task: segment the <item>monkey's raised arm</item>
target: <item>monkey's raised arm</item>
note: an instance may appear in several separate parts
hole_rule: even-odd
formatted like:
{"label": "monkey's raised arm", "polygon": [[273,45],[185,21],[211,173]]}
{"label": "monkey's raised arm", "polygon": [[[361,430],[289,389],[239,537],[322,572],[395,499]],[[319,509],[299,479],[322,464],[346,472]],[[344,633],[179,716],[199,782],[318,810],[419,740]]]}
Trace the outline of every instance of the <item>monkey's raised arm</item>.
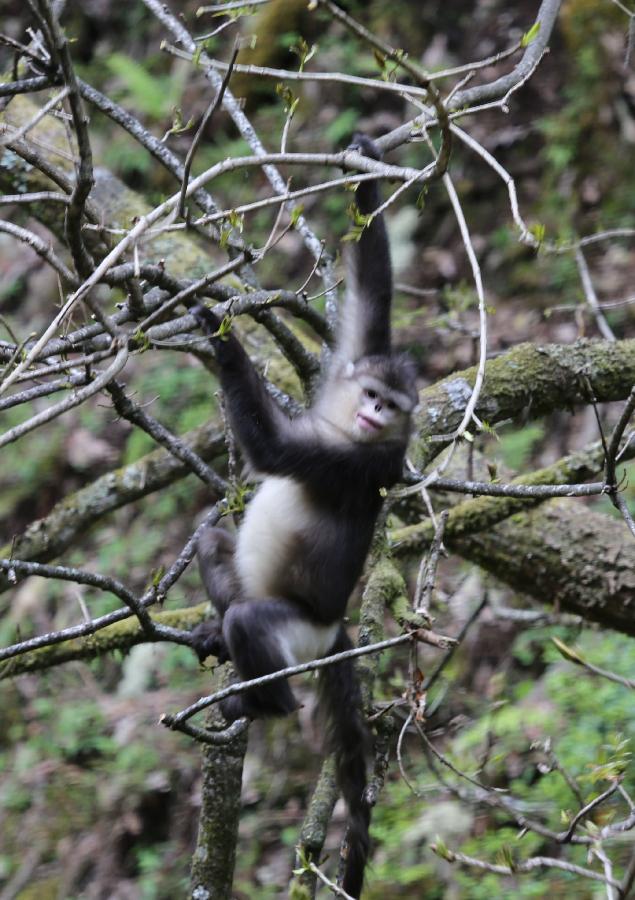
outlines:
{"label": "monkey's raised arm", "polygon": [[[359,241],[351,242],[347,258],[347,292],[341,318],[336,354],[337,361],[345,363],[365,356],[389,353],[391,348],[390,327],[390,312],[392,292],[392,273],[389,246],[383,215],[379,214],[364,228]],[[371,180],[359,183],[355,196],[355,202],[360,212],[365,216],[375,211],[381,204],[377,181]],[[373,141],[363,134],[355,134],[350,149],[356,149],[364,155],[377,160],[381,159],[381,154]]]}
{"label": "monkey's raised arm", "polygon": [[190,309],[214,348],[219,370],[219,377],[228,405],[231,422],[239,442],[253,464],[263,471],[267,471],[265,460],[271,453],[270,449],[281,440],[281,436],[288,435],[291,429],[291,422],[268,395],[263,382],[241,344],[231,330],[221,336],[217,333],[221,325],[221,319],[212,311],[201,305],[196,305]]}

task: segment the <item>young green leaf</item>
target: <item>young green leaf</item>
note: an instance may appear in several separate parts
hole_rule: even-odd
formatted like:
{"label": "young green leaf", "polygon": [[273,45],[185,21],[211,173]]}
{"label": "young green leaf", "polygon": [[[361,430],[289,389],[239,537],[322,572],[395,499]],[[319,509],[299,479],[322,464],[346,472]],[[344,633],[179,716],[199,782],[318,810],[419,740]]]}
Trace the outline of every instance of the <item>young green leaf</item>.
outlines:
{"label": "young green leaf", "polygon": [[521,39],[521,47],[525,48],[531,44],[535,40],[539,33],[542,24],[538,21],[525,33],[524,33]]}

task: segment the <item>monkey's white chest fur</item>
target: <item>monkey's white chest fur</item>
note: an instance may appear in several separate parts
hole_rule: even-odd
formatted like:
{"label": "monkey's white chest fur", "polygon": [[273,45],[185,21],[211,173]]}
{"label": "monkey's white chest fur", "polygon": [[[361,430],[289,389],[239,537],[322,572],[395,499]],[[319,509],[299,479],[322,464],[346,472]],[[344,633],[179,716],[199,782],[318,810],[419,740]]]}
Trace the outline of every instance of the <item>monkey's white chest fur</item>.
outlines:
{"label": "monkey's white chest fur", "polygon": [[236,565],[245,596],[254,598],[279,596],[288,582],[289,568],[297,556],[298,545],[318,524],[309,504],[303,486],[286,477],[267,477],[249,505],[237,538]]}
{"label": "monkey's white chest fur", "polygon": [[[237,570],[245,597],[252,599],[288,596],[289,591],[299,587],[294,576],[295,568],[302,557],[302,543],[311,539],[319,525],[319,520],[301,485],[291,479],[283,477],[267,477],[249,506],[238,535],[235,559]],[[339,628],[339,622],[324,626],[306,619],[293,618],[280,627],[277,635],[279,648],[287,665],[302,663],[328,654],[334,644]]]}

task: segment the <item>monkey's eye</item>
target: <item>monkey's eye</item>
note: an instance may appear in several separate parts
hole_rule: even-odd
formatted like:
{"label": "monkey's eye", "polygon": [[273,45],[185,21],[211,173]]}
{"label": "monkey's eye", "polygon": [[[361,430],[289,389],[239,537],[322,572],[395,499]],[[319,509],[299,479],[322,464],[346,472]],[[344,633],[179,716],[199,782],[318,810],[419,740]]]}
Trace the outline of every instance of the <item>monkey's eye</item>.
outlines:
{"label": "monkey's eye", "polygon": [[372,400],[376,399],[378,395],[376,391],[371,389],[365,389],[364,393],[368,398]]}
{"label": "monkey's eye", "polygon": [[396,410],[397,406],[395,402],[389,399],[386,403],[387,408],[392,411]]}

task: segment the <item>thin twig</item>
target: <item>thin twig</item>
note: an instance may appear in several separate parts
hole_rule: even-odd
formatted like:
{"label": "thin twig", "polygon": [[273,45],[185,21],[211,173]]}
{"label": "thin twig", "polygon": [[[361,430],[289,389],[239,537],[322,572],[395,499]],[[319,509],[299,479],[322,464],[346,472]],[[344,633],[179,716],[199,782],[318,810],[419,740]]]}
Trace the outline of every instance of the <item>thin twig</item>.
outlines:
{"label": "thin twig", "polygon": [[227,489],[227,483],[211,469],[195,452],[173,434],[157,420],[131,401],[126,395],[123,386],[114,380],[106,387],[113,401],[113,404],[119,415],[140,428],[171,453],[183,462],[206,484],[213,488],[218,497],[224,496]]}
{"label": "thin twig", "polygon": [[[64,88],[39,109],[33,117],[18,129],[14,130],[12,129],[8,137],[0,137],[0,147],[12,141],[21,139],[50,112],[70,94],[70,87],[66,86]],[[3,125],[3,129],[7,127]]]}
{"label": "thin twig", "polygon": [[348,893],[325,876],[314,862],[311,860],[308,864],[309,869],[313,872],[322,883],[326,885],[331,892],[336,896],[344,899],[342,900],[355,900]]}
{"label": "thin twig", "polygon": [[94,183],[92,153],[88,128],[88,118],[84,110],[66,37],[59,25],[55,13],[47,0],[36,0],[42,18],[46,24],[50,39],[50,47],[51,57],[58,62],[65,83],[69,90],[68,98],[79,155],[79,162],[75,164],[76,177],[69,205],[66,211],[65,228],[69,246],[77,271],[84,278],[91,272],[92,262],[83,241],[81,228],[85,205]]}
{"label": "thin twig", "polygon": [[496,158],[471,136],[455,124],[451,124],[451,130],[462,142],[476,153],[495,171],[505,184],[508,192],[512,217],[520,233],[519,239],[521,243],[537,248],[539,243],[524,221],[520,213],[515,181],[508,171],[500,164]]}
{"label": "thin twig", "polygon": [[565,659],[584,668],[591,673],[635,691],[635,680],[627,678],[618,674],[597,666],[591,663],[574,649],[569,647],[557,638],[552,638],[552,640],[558,650]]}
{"label": "thin twig", "polygon": [[501,793],[496,789],[491,788],[459,769],[437,749],[428,737],[421,723],[414,718],[414,725],[427,749],[436,759],[451,771],[458,777],[483,790],[495,793]]}
{"label": "thin twig", "polygon": [[[391,81],[383,81],[378,78],[371,78],[346,74],[338,72],[302,72],[248,64],[235,64],[234,69],[236,73],[251,75],[278,80],[304,82],[322,82],[362,87],[370,87],[377,90],[403,95],[407,93],[424,98],[428,98],[428,89]],[[171,45],[164,44],[163,49],[168,51],[171,55],[184,59],[192,59],[193,54]],[[223,72],[227,71],[228,63],[210,57],[209,62],[213,69]]]}
{"label": "thin twig", "polygon": [[416,640],[446,649],[453,644],[454,639],[441,635],[437,635],[424,629],[419,629],[373,644],[348,650],[305,663],[289,667],[252,679],[231,685],[211,695],[201,698],[193,704],[174,715],[166,716],[163,723],[170,727],[176,727],[180,722],[190,718],[204,709],[228,697],[271,682],[294,675],[316,670],[330,666],[346,659],[351,659],[372,653],[381,652],[386,649]]}
{"label": "thin twig", "polygon": [[50,421],[72,408],[79,405],[105,387],[124,367],[128,361],[129,353],[127,347],[122,347],[109,367],[98,375],[89,385],[75,392],[71,396],[39,413],[19,425],[0,435],[0,447],[5,446],[45,423]]}
{"label": "thin twig", "polygon": [[[114,578],[70,567],[46,565],[34,562],[14,559],[0,559],[0,569],[7,572],[10,579],[18,572],[24,576],[37,576],[88,585],[110,593],[120,598],[138,619],[143,630],[150,631],[153,627],[148,613],[135,596],[125,585]],[[37,643],[38,639],[33,639],[22,644],[0,650],[0,660],[5,660],[42,645]]]}
{"label": "thin twig", "polygon": [[561,843],[565,844],[570,842],[576,828],[580,821],[584,818],[594,809],[600,805],[617,791],[619,784],[619,780],[616,780],[607,790],[600,794],[584,806],[572,819],[566,831],[561,839]]}
{"label": "thin twig", "polygon": [[609,341],[616,341],[615,336],[604,315],[600,307],[599,301],[593,284],[586,259],[580,246],[575,249],[575,259],[582,285],[585,297],[590,310],[595,319],[598,329],[604,338]]}
{"label": "thin twig", "polygon": [[[463,865],[502,875],[527,874],[537,869],[552,868],[578,875],[584,878],[610,885],[615,888],[619,889],[619,883],[603,874],[594,871],[557,858],[543,857],[533,857],[527,860],[515,863],[513,867],[497,864],[492,864],[457,852],[444,849],[440,855],[449,862],[457,862]],[[439,852],[434,844],[430,846],[433,851]]]}
{"label": "thin twig", "polygon": [[233,68],[240,48],[236,42],[224,77],[213,100],[206,111],[195,134],[185,159],[181,191],[177,211],[178,217],[184,217],[186,193],[193,159],[204,132],[214,113],[220,105],[232,74]]}
{"label": "thin twig", "polygon": [[0,231],[10,235],[30,246],[36,253],[57,271],[64,282],[74,287],[78,286],[79,282],[76,276],[54,252],[51,248],[44,240],[34,233],[20,226],[4,220],[0,220]]}
{"label": "thin twig", "polygon": [[455,438],[460,438],[465,434],[473,419],[485,376],[485,369],[487,358],[487,315],[485,298],[480,269],[459,199],[452,181],[446,172],[443,176],[443,182],[445,186],[457,220],[463,241],[470,264],[478,298],[479,324],[479,360],[474,385],[461,422],[455,432]]}
{"label": "thin twig", "polygon": [[431,595],[435,582],[438,563],[443,546],[443,535],[449,514],[449,510],[443,510],[435,526],[435,534],[427,558],[422,560],[418,575],[413,602],[414,613],[420,614],[429,619],[430,613],[429,607]]}
{"label": "thin twig", "polygon": [[456,638],[456,643],[449,649],[436,667],[426,679],[423,686],[424,690],[429,691],[430,689],[438,679],[451,660],[456,650],[462,643],[467,634],[473,625],[478,619],[488,603],[488,596],[486,592],[480,601],[468,617],[461,628]]}
{"label": "thin twig", "polygon": [[234,0],[234,2],[229,2],[225,3],[201,6],[197,8],[196,15],[199,17],[207,13],[214,13],[216,14],[234,10],[240,10],[249,7],[268,4],[272,0]]}

